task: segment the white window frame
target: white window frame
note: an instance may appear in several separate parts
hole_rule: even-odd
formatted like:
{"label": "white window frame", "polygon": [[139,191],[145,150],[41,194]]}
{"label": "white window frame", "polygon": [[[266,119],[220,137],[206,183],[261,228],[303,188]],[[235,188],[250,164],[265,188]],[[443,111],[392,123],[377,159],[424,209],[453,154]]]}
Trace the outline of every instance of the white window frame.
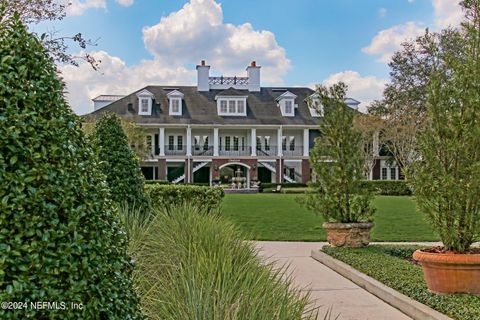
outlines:
{"label": "white window frame", "polygon": [[[247,116],[247,105],[246,101],[247,97],[222,97],[217,97],[217,112],[219,116]],[[239,101],[243,106],[239,112]]]}
{"label": "white window frame", "polygon": [[323,117],[323,106],[318,98],[312,98],[309,106],[309,110],[312,117]]}
{"label": "white window frame", "polygon": [[[138,98],[138,114],[141,115],[151,115],[152,113],[152,109],[153,99],[154,95],[152,93],[145,89],[144,89],[136,94]],[[147,111],[142,110],[142,101],[144,101],[145,100],[149,101],[148,102]]]}
{"label": "white window frame", "polygon": [[[400,176],[399,173],[399,169],[395,162],[388,162],[385,160],[381,160],[380,167],[380,179],[383,180],[399,180]],[[386,170],[386,174],[384,177],[383,172],[384,168]],[[392,177],[392,171],[394,171],[394,177]]]}
{"label": "white window frame", "polygon": [[[169,114],[172,115],[182,115],[182,100],[181,98],[173,97],[169,99]],[[178,102],[178,109],[176,112],[174,109],[174,103],[175,103]]]}

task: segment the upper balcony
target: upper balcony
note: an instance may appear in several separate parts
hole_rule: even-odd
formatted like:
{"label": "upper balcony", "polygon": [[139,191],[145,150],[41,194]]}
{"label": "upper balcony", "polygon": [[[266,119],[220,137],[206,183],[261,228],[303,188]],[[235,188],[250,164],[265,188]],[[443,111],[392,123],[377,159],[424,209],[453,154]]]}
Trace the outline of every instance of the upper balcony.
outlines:
{"label": "upper balcony", "polygon": [[222,76],[218,77],[209,77],[209,85],[222,85],[220,86],[227,85],[235,86],[238,85],[243,86],[247,86],[249,81],[249,77],[235,77],[237,76],[231,77],[225,77]]}

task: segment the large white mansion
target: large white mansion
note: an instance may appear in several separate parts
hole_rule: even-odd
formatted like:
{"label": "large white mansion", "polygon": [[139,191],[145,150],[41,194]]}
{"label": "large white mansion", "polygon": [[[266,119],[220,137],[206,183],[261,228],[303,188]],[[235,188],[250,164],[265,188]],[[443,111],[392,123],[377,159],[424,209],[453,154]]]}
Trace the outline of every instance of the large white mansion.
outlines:
{"label": "large white mansion", "polygon": [[[150,156],[141,162],[142,170],[147,179],[192,183],[230,183],[237,173],[245,177],[247,188],[255,181],[266,182],[309,182],[311,175],[309,160],[309,151],[319,134],[318,125],[323,113],[312,107],[319,102],[313,89],[302,87],[261,87],[260,67],[254,61],[246,69],[248,77],[210,77],[210,67],[203,61],[197,67],[197,86],[148,86],[126,96],[103,95],[94,99],[94,116],[107,112],[114,112],[119,116],[136,122],[148,130],[147,143],[151,151]],[[398,179],[398,169],[388,167],[388,161],[378,161],[371,175],[372,179]],[[352,109],[357,109],[359,101],[349,98],[345,101]]]}

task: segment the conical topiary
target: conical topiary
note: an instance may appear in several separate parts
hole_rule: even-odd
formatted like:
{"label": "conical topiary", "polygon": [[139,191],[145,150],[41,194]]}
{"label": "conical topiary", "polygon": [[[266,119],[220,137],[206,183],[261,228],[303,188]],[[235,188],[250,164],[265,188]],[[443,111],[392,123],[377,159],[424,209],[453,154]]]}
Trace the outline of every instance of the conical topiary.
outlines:
{"label": "conical topiary", "polygon": [[93,135],[98,149],[99,158],[101,162],[101,167],[111,192],[111,196],[114,201],[122,205],[127,205],[137,207],[144,207],[147,203],[144,191],[144,179],[140,169],[138,161],[135,154],[129,145],[127,136],[123,130],[120,119],[113,113],[105,113],[96,124]]}
{"label": "conical topiary", "polygon": [[[0,251],[0,302],[21,302],[26,304],[7,307],[0,311],[0,319],[137,319],[142,318],[130,276],[132,266],[126,252],[126,236],[118,222],[103,176],[99,170],[95,152],[90,146],[81,129],[78,117],[72,113],[63,96],[64,86],[57,74],[56,68],[37,38],[29,34],[18,18],[14,17],[0,25]],[[49,302],[39,306],[30,302]]]}

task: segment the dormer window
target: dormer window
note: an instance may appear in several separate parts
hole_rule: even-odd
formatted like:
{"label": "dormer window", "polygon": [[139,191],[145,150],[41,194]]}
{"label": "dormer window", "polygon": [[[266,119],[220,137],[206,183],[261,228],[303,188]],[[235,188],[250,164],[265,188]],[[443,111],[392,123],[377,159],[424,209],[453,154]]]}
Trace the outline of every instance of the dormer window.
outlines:
{"label": "dormer window", "polygon": [[167,96],[169,100],[169,115],[182,115],[182,101],[184,96],[185,95],[177,90],[173,90],[167,94]]}
{"label": "dormer window", "polygon": [[319,93],[313,93],[315,94],[311,95],[307,101],[310,113],[312,117],[322,117],[323,115],[323,106],[320,101],[318,94]]}
{"label": "dormer window", "polygon": [[150,92],[145,89],[137,93],[139,109],[138,107],[138,114],[141,115],[151,115],[152,113],[152,107],[153,99],[154,95]]}
{"label": "dormer window", "polygon": [[246,97],[217,97],[217,109],[218,115],[223,116],[246,116]]}
{"label": "dormer window", "polygon": [[280,108],[282,115],[286,117],[291,117],[295,116],[295,106],[296,108],[295,101],[296,95],[288,91],[287,91],[278,97],[277,96],[278,105]]}

